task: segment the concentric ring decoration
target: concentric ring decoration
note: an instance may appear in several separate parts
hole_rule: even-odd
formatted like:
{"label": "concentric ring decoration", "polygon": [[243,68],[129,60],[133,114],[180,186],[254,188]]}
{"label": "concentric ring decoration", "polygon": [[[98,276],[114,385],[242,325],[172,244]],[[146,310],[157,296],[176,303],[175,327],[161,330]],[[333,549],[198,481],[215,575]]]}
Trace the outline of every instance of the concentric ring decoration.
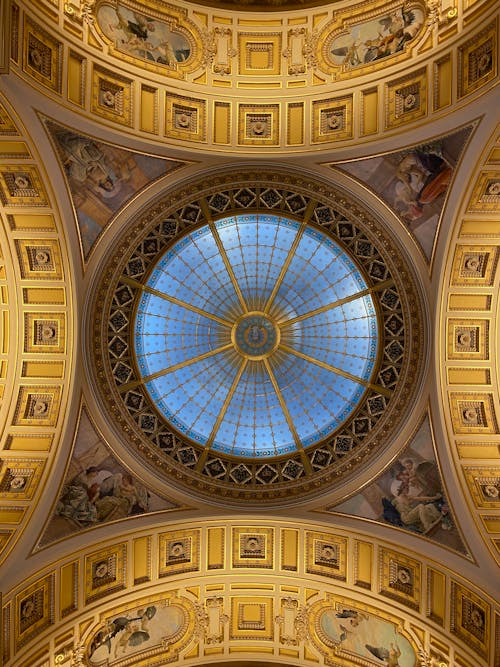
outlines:
{"label": "concentric ring decoration", "polygon": [[182,238],[161,257],[144,286],[135,321],[135,347],[140,375],[154,403],[169,423],[187,437],[215,451],[242,457],[280,456],[306,447],[330,435],[356,408],[370,380],[377,353],[377,323],[373,302],[361,273],[343,250],[322,232],[276,215],[249,214],[220,219],[217,224],[204,226]]}
{"label": "concentric ring decoration", "polygon": [[159,202],[135,222],[108,261],[95,295],[92,333],[95,378],[121,440],[160,475],[165,475],[201,494],[260,502],[313,493],[352,473],[366,457],[386,443],[409,411],[424,362],[419,350],[424,334],[421,295],[401,252],[392,252],[394,238],[384,233],[382,225],[353,202],[310,181],[277,186],[275,176],[244,174],[239,182],[234,174],[225,176],[226,185],[201,182],[195,199],[183,192]]}

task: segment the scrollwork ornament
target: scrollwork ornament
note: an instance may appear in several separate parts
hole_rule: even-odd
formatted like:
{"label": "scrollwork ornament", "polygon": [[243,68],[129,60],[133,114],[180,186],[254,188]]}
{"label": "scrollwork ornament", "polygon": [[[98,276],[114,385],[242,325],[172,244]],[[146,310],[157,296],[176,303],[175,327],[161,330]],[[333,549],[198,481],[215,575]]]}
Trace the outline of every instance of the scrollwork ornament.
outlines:
{"label": "scrollwork ornament", "polygon": [[94,25],[95,21],[94,12],[95,0],[85,0],[82,2],[78,2],[78,6],[71,2],[66,2],[64,5],[64,13],[71,19],[79,23],[86,23],[89,25]]}
{"label": "scrollwork ornament", "polygon": [[[232,33],[231,29],[229,28],[216,27],[210,34],[211,44],[209,52],[210,58],[207,64],[213,64],[213,72],[220,75],[227,75],[231,73],[231,68],[230,61],[238,54],[238,50],[229,45],[229,40]],[[214,63],[218,51],[218,46],[219,40],[224,38],[228,40],[228,44],[225,57],[219,61]]]}
{"label": "scrollwork ornament", "polygon": [[318,66],[318,59],[317,55],[318,49],[318,33],[316,32],[310,33],[306,31],[304,47],[303,51],[305,60],[307,65],[310,69],[316,69]]}
{"label": "scrollwork ornament", "polygon": [[200,640],[204,638],[208,627],[209,622],[209,618],[208,614],[205,609],[204,605],[199,603],[194,603],[195,613],[195,622],[194,635]]}
{"label": "scrollwork ornament", "polygon": [[217,52],[216,35],[216,31],[214,30],[209,31],[205,30],[202,33],[202,40],[203,50],[202,65],[205,66],[210,65],[213,63],[215,56]]}
{"label": "scrollwork ornament", "polygon": [[[296,75],[303,74],[306,69],[305,64],[296,62],[295,63],[291,62],[288,68],[288,73],[291,75]],[[290,37],[297,39],[303,38],[305,44],[306,29],[303,27],[296,27],[289,32]],[[288,59],[292,58],[293,52],[292,48],[290,46],[283,50],[283,56]],[[303,46],[301,50],[301,55],[304,56],[305,54],[305,47]]]}
{"label": "scrollwork ornament", "polygon": [[308,619],[310,607],[308,604],[303,607],[299,606],[294,622],[296,634],[296,638],[298,643],[308,641],[309,637],[308,624]]}
{"label": "scrollwork ornament", "polygon": [[70,657],[70,663],[71,667],[84,667],[85,645],[83,642],[80,642],[75,645]]}
{"label": "scrollwork ornament", "polygon": [[428,12],[426,22],[429,27],[432,28],[438,24],[439,20],[439,14],[440,0],[428,0]]}
{"label": "scrollwork ornament", "polygon": [[449,667],[447,662],[443,661],[440,657],[433,656],[423,650],[418,650],[418,657],[420,662],[419,667]]}

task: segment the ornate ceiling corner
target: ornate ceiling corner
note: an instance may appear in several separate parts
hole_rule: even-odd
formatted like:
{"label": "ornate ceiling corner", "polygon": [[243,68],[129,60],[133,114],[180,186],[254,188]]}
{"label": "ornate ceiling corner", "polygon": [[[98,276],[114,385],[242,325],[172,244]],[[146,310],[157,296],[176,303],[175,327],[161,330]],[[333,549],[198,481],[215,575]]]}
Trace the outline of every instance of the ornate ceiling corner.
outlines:
{"label": "ornate ceiling corner", "polygon": [[408,147],[396,152],[338,163],[330,163],[330,166],[345,171],[363,183],[385,201],[398,216],[417,241],[429,263],[432,264],[439,229],[449,190],[452,186],[454,173],[459,166],[473,132],[478,122],[462,128],[455,132],[430,139],[423,144]]}
{"label": "ornate ceiling corner", "polygon": [[157,180],[185,166],[185,162],[158,156],[148,155],[117,146],[77,132],[43,116],[44,124],[55,150],[67,183],[74,210],[79,233],[82,256],[87,261],[97,240],[119,210],[140,192],[151,185]]}
{"label": "ornate ceiling corner", "polygon": [[95,427],[84,402],[82,403],[73,445],[62,486],[58,494],[52,511],[38,541],[36,551],[40,549],[84,531],[128,518],[138,517],[155,512],[168,512],[188,509],[171,500],[158,496],[117,460]]}
{"label": "ornate ceiling corner", "polygon": [[431,540],[472,560],[471,551],[462,533],[446,489],[437,455],[430,411],[428,411],[414,435],[389,467],[359,493],[340,503],[326,507],[321,511],[337,514],[344,514],[398,528]]}

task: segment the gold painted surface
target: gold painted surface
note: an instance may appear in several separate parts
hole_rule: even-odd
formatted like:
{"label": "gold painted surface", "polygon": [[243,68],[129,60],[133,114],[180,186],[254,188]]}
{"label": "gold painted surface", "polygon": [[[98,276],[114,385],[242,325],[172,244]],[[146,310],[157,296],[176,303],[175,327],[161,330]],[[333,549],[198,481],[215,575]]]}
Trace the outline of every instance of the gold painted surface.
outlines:
{"label": "gold painted surface", "polygon": [[248,75],[271,76],[278,76],[281,72],[281,66],[282,36],[278,33],[238,33],[239,69],[239,74],[244,76]]}
{"label": "gold painted surface", "polygon": [[463,293],[457,294],[449,294],[449,302],[448,306],[450,310],[460,311],[472,311],[476,310],[481,311],[489,311],[491,307],[491,296],[484,294],[467,294]]}
{"label": "gold painted surface", "polygon": [[14,213],[8,216],[9,222],[12,228],[17,231],[25,230],[28,231],[41,231],[43,230],[52,231],[56,229],[54,218],[52,214],[32,214]]}
{"label": "gold painted surface", "polygon": [[298,567],[298,532],[294,530],[289,530],[285,529],[282,533],[281,540],[281,570],[297,571]]}
{"label": "gold painted surface", "polygon": [[453,73],[451,56],[447,55],[434,63],[434,75],[435,79],[434,98],[434,109],[437,110],[447,107],[452,103],[452,93]]}
{"label": "gold painted surface", "polygon": [[79,564],[76,560],[75,562],[69,563],[62,567],[60,571],[60,582],[59,605],[61,617],[63,617],[77,609],[78,599],[77,600],[78,584]]}
{"label": "gold painted surface", "polygon": [[143,583],[150,580],[151,576],[151,537],[142,537],[134,540],[133,547],[133,567],[134,565],[133,575],[135,584]]}
{"label": "gold painted surface", "polygon": [[457,367],[457,368],[448,368],[448,382],[452,385],[491,385],[491,375],[489,369],[473,368]]}
{"label": "gold painted surface", "polygon": [[489,634],[491,607],[480,598],[468,589],[453,580],[451,586],[452,609],[451,628],[451,632],[469,645],[474,647],[478,653],[482,655],[487,660],[489,656]]}
{"label": "gold painted surface", "polygon": [[492,393],[476,392],[450,392],[449,396],[454,430],[456,434],[473,433],[479,434],[484,433],[489,434],[498,432],[497,421]]}
{"label": "gold painted surface", "polygon": [[127,78],[99,65],[93,65],[92,73],[91,112],[107,120],[115,122],[127,126],[131,126],[133,121],[132,110],[132,81]]}
{"label": "gold painted surface", "polygon": [[141,92],[140,117],[140,129],[145,132],[157,134],[159,130],[158,94],[158,89],[149,86],[141,85]]}
{"label": "gold painted surface", "polygon": [[498,19],[460,46],[458,50],[458,96],[463,97],[484,86],[497,77],[498,61],[497,43],[498,37]]}
{"label": "gold painted surface", "polygon": [[61,306],[66,305],[66,294],[64,288],[26,287],[28,288],[23,288],[23,300],[26,305],[59,305]]}
{"label": "gold painted surface", "polygon": [[313,102],[313,115],[312,138],[313,143],[320,143],[348,139],[353,136],[353,100],[352,96],[347,96],[343,97],[335,98],[319,102]]}
{"label": "gold painted surface", "polygon": [[232,568],[253,568],[255,567],[269,569],[274,567],[274,531],[270,528],[251,527],[235,527],[232,531]]}
{"label": "gold painted surface", "polygon": [[209,570],[216,569],[223,569],[225,564],[224,561],[225,531],[225,527],[219,527],[215,528],[208,529],[208,545],[207,566]]}
{"label": "gold painted surface", "polygon": [[287,145],[302,145],[304,142],[304,104],[300,102],[288,104],[287,129]]}
{"label": "gold painted surface", "polygon": [[472,497],[477,507],[482,509],[495,510],[500,510],[500,466],[493,465],[488,467],[478,466],[464,466],[464,471],[467,483]]}
{"label": "gold painted surface", "polygon": [[[302,667],[305,654],[312,663],[335,647],[326,634],[321,635],[317,622],[323,610],[356,609],[359,614],[374,615],[395,625],[410,641],[417,651],[430,644],[438,652],[450,654],[450,629],[455,608],[449,605],[459,597],[446,595],[452,582],[456,594],[459,584],[462,608],[466,610],[471,602],[481,610],[489,610],[491,604],[486,597],[472,591],[465,581],[460,581],[443,565],[418,559],[390,548],[382,542],[375,544],[357,539],[356,534],[310,531],[306,524],[295,526],[290,522],[264,522],[260,529],[275,532],[280,552],[292,532],[297,534],[299,549],[305,548],[311,535],[333,542],[341,539],[357,545],[346,552],[347,569],[356,573],[360,543],[378,553],[380,568],[372,568],[373,586],[369,601],[364,593],[362,603],[358,595],[354,600],[351,581],[332,581],[327,573],[282,573],[280,563],[275,563],[267,579],[259,566],[249,566],[245,571],[228,566],[221,573],[211,572],[211,583],[201,588],[198,584],[209,572],[209,531],[220,530],[221,526],[191,524],[188,530],[170,531],[178,540],[199,531],[203,552],[196,571],[186,571],[168,582],[153,569],[151,582],[125,578],[126,604],[118,596],[117,581],[106,581],[107,591],[102,590],[101,580],[109,578],[128,562],[128,571],[138,573],[144,561],[144,552],[136,547],[165,536],[159,528],[132,535],[97,552],[86,549],[69,554],[47,575],[61,599],[61,616],[51,621],[58,637],[80,636],[88,647],[105,622],[117,618],[137,616],[137,610],[154,606],[157,610],[179,604],[185,611],[185,623],[178,630],[178,659],[189,656],[253,652],[260,646],[271,655],[283,655],[282,649]],[[229,521],[231,548],[240,547],[241,529],[258,535],[254,526],[244,527]],[[37,589],[46,587],[46,580],[29,582],[16,593],[18,601],[30,598]],[[136,665],[153,665],[151,647],[135,648]],[[401,603],[412,608],[411,637],[402,628]],[[96,622],[95,608],[88,609],[89,599],[82,600],[82,590],[100,600],[99,622]],[[419,575],[425,576],[427,601],[423,601]],[[479,645],[480,653],[474,667],[488,667]],[[40,647],[34,634],[30,639],[33,657]],[[311,642],[300,630],[304,623],[311,629]],[[385,601],[383,612],[375,603],[379,594]],[[149,620],[153,630],[155,614]],[[438,625],[443,625],[442,632],[435,632]],[[114,647],[122,635],[112,640]]]}
{"label": "gold painted surface", "polygon": [[166,113],[165,120],[165,135],[170,138],[191,141],[202,142],[206,140],[206,110],[207,104],[205,100],[183,96],[167,95],[165,109]]}
{"label": "gold painted surface", "polygon": [[355,580],[355,584],[360,587],[370,589],[372,584],[373,561],[374,553],[373,545],[367,542],[357,541],[355,548],[355,570],[354,574]]}
{"label": "gold painted surface", "polygon": [[34,166],[21,164],[22,165],[10,165],[0,166],[0,199],[4,205],[16,207],[25,206],[39,207],[48,205],[47,196],[38,168]]}
{"label": "gold painted surface", "polygon": [[347,565],[346,561],[347,549],[347,542],[345,539],[325,533],[307,532],[306,537],[306,544],[305,567],[307,572],[345,581],[347,574]]}
{"label": "gold painted surface", "polygon": [[256,596],[246,595],[248,596],[236,596],[231,599],[231,616],[230,639],[253,641],[258,640],[265,640],[272,641],[274,632],[273,621],[274,600],[270,597]]}
{"label": "gold painted surface", "polygon": [[481,319],[462,319],[450,318],[448,321],[448,338],[447,355],[448,359],[475,360],[487,360],[489,357],[489,320]]}
{"label": "gold painted surface", "polygon": [[28,587],[15,597],[14,624],[14,637],[16,650],[18,650],[37,634],[45,629],[50,625],[54,623],[54,575],[47,575],[34,584]]}
{"label": "gold painted surface", "polygon": [[444,625],[447,604],[446,603],[447,598],[446,591],[446,578],[442,573],[432,569],[428,569],[428,614],[431,619],[440,625]]}
{"label": "gold painted surface", "polygon": [[13,425],[33,427],[40,426],[51,427],[55,426],[59,415],[61,392],[60,387],[56,387],[39,385],[25,385],[20,387],[17,402]]}
{"label": "gold painted surface", "polygon": [[67,92],[68,100],[80,106],[83,106],[85,101],[85,86],[86,82],[85,78],[86,74],[86,61],[81,55],[74,52],[70,52],[68,59],[67,84]]}
{"label": "gold painted surface", "polygon": [[279,145],[279,129],[280,105],[276,104],[270,104],[266,105],[258,104],[240,104],[238,107],[238,142],[240,145],[253,146]]}
{"label": "gold painted surface", "polygon": [[11,158],[18,159],[22,159],[31,158],[31,154],[27,146],[24,142],[16,141],[0,141],[0,159]]}
{"label": "gold painted surface", "polygon": [[56,92],[61,92],[62,56],[63,45],[28,15],[24,14],[23,47],[23,70],[36,81]]}
{"label": "gold painted surface", "polygon": [[22,434],[13,434],[8,436],[7,439],[5,449],[13,451],[21,451],[25,452],[34,451],[50,451],[53,441],[53,435],[40,433],[41,434],[33,435],[24,433]]}
{"label": "gold painted surface", "polygon": [[379,125],[378,120],[379,105],[378,101],[379,99],[378,88],[367,90],[362,93],[362,115],[361,120],[362,130],[362,134],[366,136],[367,135],[375,134],[378,130]]}
{"label": "gold painted surface", "polygon": [[231,105],[228,103],[216,102],[214,106],[214,129],[213,134],[215,143],[220,144],[229,144],[231,140]]}
{"label": "gold painted surface", "polygon": [[[473,212],[494,213],[498,213],[500,205],[500,170],[489,170],[481,173],[478,178],[468,207],[468,211]],[[497,234],[499,220],[497,218],[495,221],[494,233]]]}

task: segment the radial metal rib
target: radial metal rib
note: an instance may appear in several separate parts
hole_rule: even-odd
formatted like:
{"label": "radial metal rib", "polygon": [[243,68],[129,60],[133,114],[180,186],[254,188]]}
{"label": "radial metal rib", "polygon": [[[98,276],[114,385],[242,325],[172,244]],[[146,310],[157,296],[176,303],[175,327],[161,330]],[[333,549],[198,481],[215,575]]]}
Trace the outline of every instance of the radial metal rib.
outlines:
{"label": "radial metal rib", "polygon": [[235,349],[232,343],[227,344],[219,347],[197,356],[183,361],[168,367],[135,381],[122,385],[119,389],[120,393],[133,389],[148,382],[203,360],[209,358],[229,349]]}
{"label": "radial metal rib", "polygon": [[197,471],[201,471],[205,463],[208,456],[208,453],[215,439],[218,430],[226,413],[234,394],[241,379],[241,377],[248,363],[248,359],[244,358],[241,364],[229,390],[225,400],[205,445],[205,448],[200,457],[197,463],[196,468]]}
{"label": "radial metal rib", "polygon": [[218,249],[234,289],[244,313],[248,313],[249,311],[230,262],[215,224],[212,220],[209,220],[209,227]]}
{"label": "radial metal rib", "polygon": [[181,307],[196,313],[206,318],[213,320],[226,327],[232,328],[233,323],[201,309],[167,294],[143,284],[131,278],[125,276],[121,276],[120,281],[142,291],[152,294]]}
{"label": "radial metal rib", "polygon": [[280,349],[293,355],[305,360],[318,366],[359,384],[367,388],[373,389],[387,397],[391,396],[392,392],[386,388],[380,385],[371,383],[363,379],[348,372],[326,363],[292,348],[285,344],[281,344]]}
{"label": "radial metal rib", "polygon": [[310,462],[304,450],[291,416],[280,389],[274,374],[269,363],[268,359],[262,359],[263,362],[274,389],[279,402],[288,425],[294,439],[295,444],[299,453],[305,469],[308,474],[312,474],[313,470]]}
{"label": "radial metal rib", "polygon": [[387,288],[394,284],[393,279],[389,279],[371,287],[360,291],[356,293],[320,307],[314,310],[291,319],[277,322],[282,329],[283,328],[304,320],[337,307],[356,300],[363,297]]}

